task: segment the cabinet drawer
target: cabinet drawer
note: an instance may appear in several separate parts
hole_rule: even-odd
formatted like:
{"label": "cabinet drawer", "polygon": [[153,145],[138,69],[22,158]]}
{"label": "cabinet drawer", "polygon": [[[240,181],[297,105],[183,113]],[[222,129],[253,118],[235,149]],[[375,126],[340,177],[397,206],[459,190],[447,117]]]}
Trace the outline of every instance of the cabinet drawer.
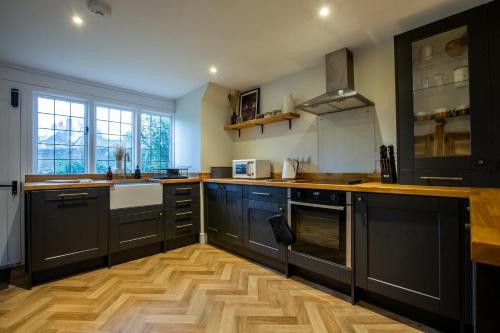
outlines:
{"label": "cabinet drawer", "polygon": [[200,187],[199,183],[190,183],[188,184],[166,185],[164,185],[164,196],[166,197],[170,196],[177,197],[183,197],[195,195],[199,196],[199,187]]}
{"label": "cabinet drawer", "polygon": [[189,208],[190,207],[199,206],[200,202],[200,200],[199,195],[190,195],[186,196],[182,196],[174,197],[170,196],[164,198],[164,205],[166,208],[175,209]]}
{"label": "cabinet drawer", "polygon": [[49,190],[43,191],[44,201],[67,201],[87,199],[93,199],[98,198],[99,194],[99,189],[95,188],[80,188],[76,189],[54,190]]}
{"label": "cabinet drawer", "polygon": [[196,220],[200,221],[200,211],[199,206],[194,206],[194,207],[179,209],[172,210],[172,218],[171,220],[176,223],[180,223],[181,221]]}
{"label": "cabinet drawer", "polygon": [[166,239],[172,239],[185,236],[192,235],[199,233],[200,226],[199,224],[199,220],[189,220],[176,223],[166,223]]}
{"label": "cabinet drawer", "polygon": [[148,209],[148,207],[141,207],[141,209],[134,208],[130,209],[120,210],[120,213],[112,212],[111,223],[111,251],[116,252],[149,244],[159,242],[163,240],[163,223],[161,207],[154,206]]}
{"label": "cabinet drawer", "polygon": [[415,184],[420,185],[445,186],[471,186],[471,172],[466,170],[415,170]]}
{"label": "cabinet drawer", "polygon": [[244,197],[251,200],[255,200],[273,202],[286,202],[286,189],[284,188],[273,187],[263,186],[244,186]]}

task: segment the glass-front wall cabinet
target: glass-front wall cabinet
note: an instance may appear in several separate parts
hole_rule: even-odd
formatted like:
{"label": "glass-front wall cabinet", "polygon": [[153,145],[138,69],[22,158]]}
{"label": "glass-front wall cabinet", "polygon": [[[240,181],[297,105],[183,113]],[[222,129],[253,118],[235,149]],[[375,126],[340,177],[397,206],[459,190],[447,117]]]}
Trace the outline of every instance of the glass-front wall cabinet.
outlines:
{"label": "glass-front wall cabinet", "polygon": [[469,91],[469,42],[467,26],[463,26],[416,41],[412,43],[413,112],[414,126],[414,158],[471,156],[471,121]]}

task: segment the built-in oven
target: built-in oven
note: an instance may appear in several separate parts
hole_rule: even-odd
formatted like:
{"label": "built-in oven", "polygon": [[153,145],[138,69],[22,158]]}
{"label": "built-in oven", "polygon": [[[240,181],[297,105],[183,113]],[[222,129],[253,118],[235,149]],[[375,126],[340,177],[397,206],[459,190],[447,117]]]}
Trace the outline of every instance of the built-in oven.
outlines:
{"label": "built-in oven", "polygon": [[307,189],[290,189],[288,205],[290,226],[296,237],[296,242],[289,246],[288,256],[289,263],[347,283],[351,283],[351,268],[352,264],[351,251],[352,238],[351,233],[352,224],[351,217],[351,192]]}

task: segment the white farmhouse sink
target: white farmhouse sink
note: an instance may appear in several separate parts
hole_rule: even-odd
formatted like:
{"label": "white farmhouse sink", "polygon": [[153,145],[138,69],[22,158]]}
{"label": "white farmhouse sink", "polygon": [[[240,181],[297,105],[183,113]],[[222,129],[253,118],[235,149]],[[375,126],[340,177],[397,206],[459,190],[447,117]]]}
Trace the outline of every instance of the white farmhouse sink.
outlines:
{"label": "white farmhouse sink", "polygon": [[116,183],[110,190],[110,209],[116,209],[134,207],[154,205],[158,205],[162,204],[163,192],[161,183],[151,183],[145,182],[135,183],[131,182],[129,183]]}

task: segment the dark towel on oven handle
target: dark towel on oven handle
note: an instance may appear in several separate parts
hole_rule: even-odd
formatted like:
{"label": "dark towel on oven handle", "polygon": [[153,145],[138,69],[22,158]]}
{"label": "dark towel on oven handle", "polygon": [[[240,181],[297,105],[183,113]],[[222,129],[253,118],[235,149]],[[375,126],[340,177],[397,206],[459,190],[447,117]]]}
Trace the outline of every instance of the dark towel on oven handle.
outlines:
{"label": "dark towel on oven handle", "polygon": [[293,232],[290,228],[284,216],[280,214],[278,215],[272,216],[268,218],[268,222],[269,222],[272,228],[276,241],[285,245],[290,245],[296,242],[296,238]]}

